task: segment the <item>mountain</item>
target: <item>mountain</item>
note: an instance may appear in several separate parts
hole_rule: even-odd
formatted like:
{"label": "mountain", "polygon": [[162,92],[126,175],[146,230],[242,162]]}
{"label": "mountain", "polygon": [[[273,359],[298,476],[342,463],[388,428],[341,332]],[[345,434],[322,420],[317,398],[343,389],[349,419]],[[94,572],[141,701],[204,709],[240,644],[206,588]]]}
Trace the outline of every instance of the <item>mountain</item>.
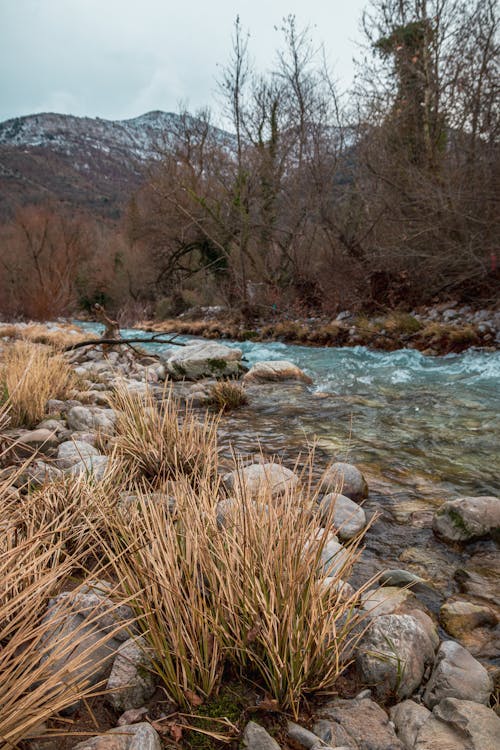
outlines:
{"label": "mountain", "polygon": [[153,111],[135,118],[126,120],[109,120],[48,113],[32,115],[11,119],[0,123],[0,217],[11,216],[18,206],[48,200],[61,201],[71,207],[84,208],[111,218],[116,218],[133,191],[144,181],[148,166],[157,154],[157,147],[163,145],[168,148],[169,135],[181,124],[179,115],[158,111]]}

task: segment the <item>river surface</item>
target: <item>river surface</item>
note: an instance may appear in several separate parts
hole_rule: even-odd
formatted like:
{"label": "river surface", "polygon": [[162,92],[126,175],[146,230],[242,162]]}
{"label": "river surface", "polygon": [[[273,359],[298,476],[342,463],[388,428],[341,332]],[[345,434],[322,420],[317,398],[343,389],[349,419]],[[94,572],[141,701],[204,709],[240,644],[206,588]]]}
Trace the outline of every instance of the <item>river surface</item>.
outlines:
{"label": "river surface", "polygon": [[[294,362],[313,378],[313,385],[279,384],[254,386],[249,390],[250,404],[221,420],[222,447],[247,455],[278,455],[290,468],[314,444],[318,473],[331,460],[344,460],[356,464],[365,473],[371,492],[365,506],[368,515],[377,513],[377,520],[366,536],[366,549],[360,579],[384,567],[403,567],[432,581],[433,593],[429,593],[427,604],[435,611],[444,598],[461,590],[474,600],[478,594],[493,603],[498,594],[500,558],[494,541],[478,541],[459,551],[436,540],[431,529],[433,511],[445,500],[467,495],[500,495],[500,353],[472,350],[456,355],[428,357],[415,350],[381,352],[360,348],[313,348],[274,342],[222,342],[241,349],[249,367],[255,361],[285,359]],[[173,347],[155,343],[150,350],[164,354]],[[124,330],[122,335],[143,335],[138,331]],[[81,326],[94,331],[101,330],[96,325]],[[472,578],[463,583],[463,569]],[[179,337],[182,342],[198,339]]]}

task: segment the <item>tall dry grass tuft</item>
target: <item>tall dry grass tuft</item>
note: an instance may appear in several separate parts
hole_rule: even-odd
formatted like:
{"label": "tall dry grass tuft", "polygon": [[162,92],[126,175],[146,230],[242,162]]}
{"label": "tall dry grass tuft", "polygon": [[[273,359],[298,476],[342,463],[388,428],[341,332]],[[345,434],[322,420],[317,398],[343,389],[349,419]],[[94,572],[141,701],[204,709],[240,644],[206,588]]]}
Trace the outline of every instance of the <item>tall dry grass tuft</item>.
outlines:
{"label": "tall dry grass tuft", "polygon": [[222,412],[228,412],[248,404],[248,397],[243,386],[239,383],[232,381],[219,381],[210,387],[208,402]]}
{"label": "tall dry grass tuft", "polygon": [[200,421],[188,407],[181,411],[170,390],[165,390],[163,399],[160,404],[149,391],[144,395],[121,388],[117,391],[111,403],[118,415],[114,443],[117,459],[122,462],[129,477],[146,479],[155,487],[168,479],[186,475],[194,484],[206,477],[214,477],[217,469],[217,418],[207,415]]}
{"label": "tall dry grass tuft", "polygon": [[56,354],[45,346],[23,341],[19,341],[5,347],[0,365],[0,400],[7,405],[11,426],[25,425],[33,426],[43,418],[47,401],[51,398],[68,398],[70,391],[77,385],[77,377],[62,355]]}
{"label": "tall dry grass tuft", "polygon": [[42,324],[33,323],[25,326],[10,324],[0,326],[0,338],[8,338],[16,340],[23,340],[28,342],[48,345],[57,351],[59,351],[72,344],[92,338],[92,336],[82,331],[74,333],[75,327],[63,324],[60,324],[58,328],[49,328]]}
{"label": "tall dry grass tuft", "polygon": [[297,715],[300,700],[307,694],[332,691],[336,681],[351,659],[352,649],[363,632],[363,618],[357,610],[358,594],[344,598],[337,584],[348,576],[359,554],[359,538],[346,548],[328,571],[330,585],[325,585],[325,558],[334,529],[332,518],[325,519],[323,532],[319,532],[315,494],[306,482],[299,491],[289,490],[277,500],[265,486],[257,498],[242,493],[219,504],[222,494],[212,480],[205,477],[194,486],[186,476],[177,475],[170,487],[175,512],[167,512],[166,505],[139,491],[137,505],[107,519],[109,529],[98,537],[138,617],[145,636],[156,654],[156,670],[162,677],[168,694],[185,707],[197,696],[207,697],[217,691],[224,669],[229,666],[262,686],[285,708]]}

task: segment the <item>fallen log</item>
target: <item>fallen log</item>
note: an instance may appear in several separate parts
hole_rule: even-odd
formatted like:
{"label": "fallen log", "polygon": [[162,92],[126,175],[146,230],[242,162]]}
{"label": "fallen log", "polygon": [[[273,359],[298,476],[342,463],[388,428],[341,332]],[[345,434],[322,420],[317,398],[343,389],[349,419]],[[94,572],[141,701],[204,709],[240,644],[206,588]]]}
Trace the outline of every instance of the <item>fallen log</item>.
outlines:
{"label": "fallen log", "polygon": [[147,339],[137,337],[124,339],[125,338],[100,338],[81,341],[64,347],[63,351],[67,352],[88,346],[104,345],[108,346],[118,346],[125,345],[130,346],[135,343],[140,344],[160,343],[161,344],[171,344],[179,346],[183,346],[187,345],[174,339],[177,337],[166,339],[158,339],[158,335]]}

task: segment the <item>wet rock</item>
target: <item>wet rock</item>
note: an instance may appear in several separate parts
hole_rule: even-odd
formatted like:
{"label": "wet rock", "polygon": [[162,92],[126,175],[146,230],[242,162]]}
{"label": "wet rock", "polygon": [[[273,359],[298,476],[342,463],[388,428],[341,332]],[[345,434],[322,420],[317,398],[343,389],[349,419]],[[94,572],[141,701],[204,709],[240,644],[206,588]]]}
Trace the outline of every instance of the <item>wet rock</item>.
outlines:
{"label": "wet rock", "polygon": [[60,444],[58,448],[57,459],[57,466],[62,469],[66,469],[69,468],[83,459],[86,458],[99,455],[98,450],[87,442],[74,440],[76,441],[67,441]]}
{"label": "wet rock", "polygon": [[74,746],[74,750],[161,750],[162,746],[159,736],[150,723],[144,722],[135,724],[121,726],[110,730],[103,735],[97,736],[79,743]]}
{"label": "wet rock", "polygon": [[245,369],[241,363],[242,354],[241,350],[233,348],[214,342],[204,342],[189,345],[173,353],[165,363],[166,370],[172,378],[177,379],[197,380],[206,377],[213,377],[217,379],[238,376],[244,373]]}
{"label": "wet rock", "polygon": [[379,581],[381,586],[396,587],[417,586],[425,583],[424,579],[404,569],[386,569],[379,575]]}
{"label": "wet rock", "polygon": [[390,717],[395,727],[398,737],[406,748],[410,750],[414,747],[417,735],[421,727],[431,716],[431,712],[426,707],[411,700],[407,700],[394,706],[390,710]]}
{"label": "wet rock", "polygon": [[255,722],[251,721],[246,724],[243,734],[243,747],[247,750],[280,750],[280,747],[274,738],[273,739],[264,728]]}
{"label": "wet rock", "polygon": [[444,750],[448,748],[455,750],[498,750],[500,737],[500,719],[493,710],[475,702],[450,698],[445,698],[434,708],[432,714],[418,731],[413,750]]}
{"label": "wet rock", "polygon": [[294,472],[279,464],[273,463],[257,463],[246,467],[241,470],[237,470],[225,475],[223,481],[227,488],[235,491],[242,490],[250,496],[257,496],[261,491],[268,492],[274,497],[296,488],[299,482],[299,478]]}
{"label": "wet rock", "polygon": [[408,615],[389,614],[376,617],[360,643],[356,662],[359,674],[363,682],[373,687],[376,695],[382,700],[394,695],[401,699],[411,696],[422,682],[426,666],[434,661],[434,647],[425,629],[415,617]]}
{"label": "wet rock", "polygon": [[322,477],[321,484],[321,490],[327,493],[331,492],[340,493],[354,501],[359,502],[368,496],[368,487],[365,479],[361,472],[354,466],[347,463],[339,462],[331,465]]}
{"label": "wet rock", "polygon": [[72,431],[100,431],[106,434],[113,434],[116,418],[116,414],[113,409],[106,409],[94,407],[75,406],[69,410],[66,417],[68,426]]}
{"label": "wet rock", "polygon": [[363,509],[351,499],[345,496],[334,493],[329,493],[322,498],[319,504],[319,511],[323,521],[332,518],[340,539],[345,540],[351,539],[364,529],[366,525],[366,515]]}
{"label": "wet rock", "polygon": [[107,684],[106,690],[110,690],[108,700],[117,711],[125,711],[138,708],[148,701],[155,692],[155,678],[150,654],[143,638],[130,638],[118,648]]}
{"label": "wet rock", "polygon": [[481,496],[479,497],[464,497],[451,501],[445,502],[434,515],[433,524],[433,529],[436,534],[448,541],[455,542],[461,542],[487,535],[500,530],[500,498],[489,496]]}
{"label": "wet rock", "polygon": [[84,476],[91,477],[97,481],[101,481],[105,476],[108,468],[109,460],[109,456],[97,455],[91,455],[82,459],[70,466],[70,468],[66,470],[66,473],[75,476]]}
{"label": "wet rock", "polygon": [[489,607],[462,600],[452,600],[450,599],[443,604],[440,611],[440,620],[445,630],[451,635],[459,639],[472,630],[479,627],[495,627],[498,622],[498,618],[494,611]]}
{"label": "wet rock", "polygon": [[443,641],[439,647],[431,676],[427,684],[424,695],[424,703],[431,709],[442,700],[449,697],[486,704],[489,700],[493,687],[492,679],[484,667],[461,645],[452,641]]}
{"label": "wet rock", "polygon": [[497,549],[489,549],[478,553],[469,558],[465,568],[457,569],[453,571],[453,577],[457,583],[460,591],[468,596],[477,597],[490,602],[495,605],[498,605],[500,585],[500,551]]}
{"label": "wet rock", "polygon": [[248,383],[271,382],[278,381],[295,380],[310,384],[314,381],[301,370],[301,369],[291,362],[283,360],[277,360],[275,361],[263,361],[257,363],[250,368],[249,372],[245,374],[243,380]]}
{"label": "wet rock", "polygon": [[337,699],[322,707],[318,713],[321,718],[313,725],[313,731],[328,745],[334,747],[343,746],[356,750],[405,750],[403,744],[397,737],[385,711],[373,701],[368,698],[347,700]]}

